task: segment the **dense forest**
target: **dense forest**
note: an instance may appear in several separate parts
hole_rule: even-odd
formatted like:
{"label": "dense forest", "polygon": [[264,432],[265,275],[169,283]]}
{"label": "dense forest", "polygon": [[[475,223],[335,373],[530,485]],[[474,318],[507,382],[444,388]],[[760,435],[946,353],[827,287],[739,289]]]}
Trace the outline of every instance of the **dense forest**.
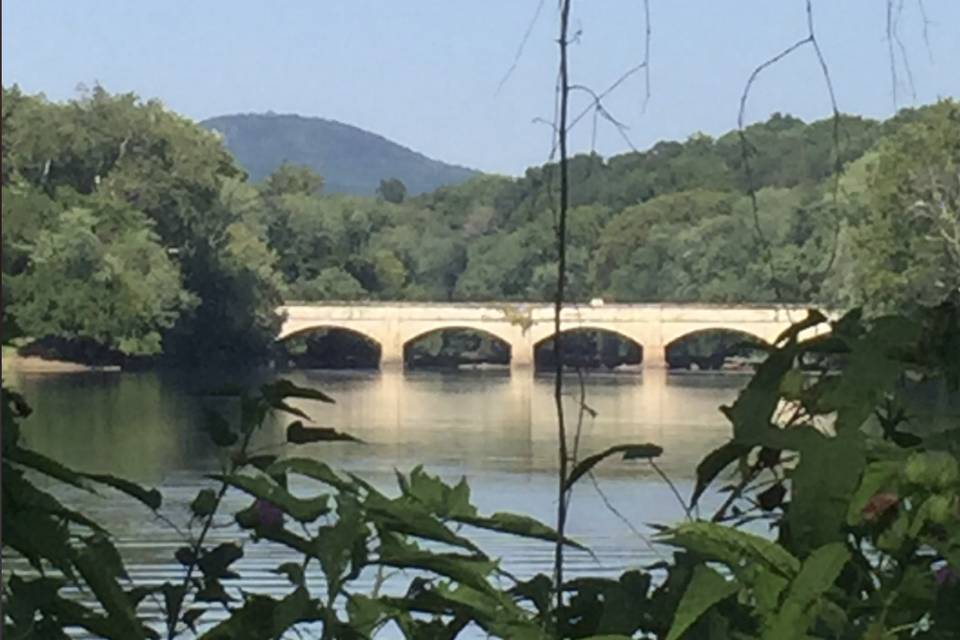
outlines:
{"label": "dense forest", "polygon": [[[555,291],[554,233],[555,165],[532,167],[520,178],[484,175],[413,198],[396,176],[383,175],[375,197],[325,194],[324,177],[305,167],[286,163],[262,181],[253,183],[215,134],[153,102],[96,88],[69,103],[54,103],[12,87],[3,89],[3,338],[38,341],[71,356],[85,359],[159,356],[185,363],[265,356],[279,326],[274,308],[284,300],[547,300]],[[960,288],[960,104],[947,101],[902,112],[884,123],[853,116],[810,123],[782,114],[715,139],[704,134],[609,158],[582,154],[571,159],[568,267],[570,300],[745,302],[785,301],[896,310],[939,301]]]}

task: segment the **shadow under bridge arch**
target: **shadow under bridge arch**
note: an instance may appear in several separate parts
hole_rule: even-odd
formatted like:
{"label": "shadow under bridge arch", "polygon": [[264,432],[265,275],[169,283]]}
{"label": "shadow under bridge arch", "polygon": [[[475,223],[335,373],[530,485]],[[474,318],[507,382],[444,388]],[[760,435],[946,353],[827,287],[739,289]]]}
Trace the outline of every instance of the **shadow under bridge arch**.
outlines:
{"label": "shadow under bridge arch", "polygon": [[[585,369],[612,369],[636,367],[643,363],[644,347],[638,341],[627,335],[611,329],[589,326],[579,326],[561,331],[561,343],[563,363],[566,367]],[[537,369],[554,369],[557,361],[554,349],[554,334],[552,333],[534,343],[534,364]]]}
{"label": "shadow under bridge arch", "polygon": [[510,366],[513,347],[510,337],[489,329],[463,324],[449,324],[412,332],[403,340],[403,359],[405,368],[414,369],[500,368]]}
{"label": "shadow under bridge arch", "polygon": [[382,345],[376,337],[355,328],[332,324],[320,324],[307,326],[281,334],[274,346],[276,363],[281,366],[302,369],[377,369],[380,365],[382,354]]}
{"label": "shadow under bridge arch", "polygon": [[674,338],[665,345],[665,359],[669,369],[706,371],[735,370],[751,371],[766,358],[769,343],[765,338],[745,330],[722,327],[711,327],[688,332]]}

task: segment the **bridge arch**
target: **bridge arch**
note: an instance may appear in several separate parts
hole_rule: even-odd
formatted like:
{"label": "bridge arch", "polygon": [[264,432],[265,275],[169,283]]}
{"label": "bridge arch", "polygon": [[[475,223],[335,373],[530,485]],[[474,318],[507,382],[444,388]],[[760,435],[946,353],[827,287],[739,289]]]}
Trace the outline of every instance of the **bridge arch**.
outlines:
{"label": "bridge arch", "polygon": [[723,368],[730,358],[739,356],[753,361],[765,357],[756,353],[769,346],[776,335],[770,340],[753,332],[738,328],[720,326],[716,327],[711,326],[688,331],[673,338],[664,344],[663,351],[667,366],[672,369],[684,369],[715,370]]}
{"label": "bridge arch", "polygon": [[357,335],[381,347],[383,346],[383,341],[381,337],[372,332],[366,331],[351,324],[333,322],[313,323],[301,325],[289,325],[285,323],[276,339],[277,343],[318,331],[331,330],[342,331]]}
{"label": "bridge arch", "polygon": [[[505,331],[498,331],[496,326],[485,326],[481,327],[465,323],[437,323],[418,331],[407,333],[402,340],[402,347],[403,361],[410,364],[414,359],[413,349],[417,343],[432,336],[446,336],[452,333],[461,334],[472,334],[478,337],[485,338],[500,348],[501,354],[492,353],[488,355],[497,364],[510,364],[515,346],[514,341],[514,336]],[[470,352],[460,352],[449,356],[454,359]],[[502,358],[502,363],[496,361]],[[476,360],[483,360],[481,356]]]}
{"label": "bridge arch", "polygon": [[[564,339],[565,361],[583,364],[590,367],[599,366],[615,367],[623,364],[638,365],[643,362],[645,346],[641,340],[623,331],[600,325],[579,323],[573,326],[565,326],[560,332]],[[533,356],[535,366],[554,366],[553,347],[552,343],[555,333],[552,328],[533,343]],[[616,338],[613,343],[603,338]],[[594,342],[596,338],[600,338],[598,342]]]}
{"label": "bridge arch", "polygon": [[693,334],[711,331],[721,331],[749,336],[768,344],[772,344],[783,330],[790,326],[790,322],[774,323],[749,323],[727,322],[706,322],[697,324],[679,323],[664,326],[661,335],[661,341],[666,346],[680,339]]}
{"label": "bridge arch", "polygon": [[357,328],[336,323],[321,323],[301,327],[294,331],[284,332],[277,338],[275,352],[281,363],[298,368],[363,369],[376,369],[382,364],[383,344],[377,337]]}

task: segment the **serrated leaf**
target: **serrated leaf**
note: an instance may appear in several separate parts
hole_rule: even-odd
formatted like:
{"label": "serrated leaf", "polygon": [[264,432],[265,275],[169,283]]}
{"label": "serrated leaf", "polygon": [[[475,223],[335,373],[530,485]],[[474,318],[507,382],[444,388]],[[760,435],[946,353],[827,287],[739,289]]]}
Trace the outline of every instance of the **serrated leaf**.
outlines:
{"label": "serrated leaf", "polygon": [[266,470],[267,475],[276,476],[291,472],[313,479],[345,492],[356,492],[357,488],[354,484],[342,478],[325,463],[316,459],[300,458],[289,458],[272,463]]}
{"label": "serrated leaf", "polygon": [[660,536],[665,543],[686,549],[704,557],[727,564],[735,573],[740,567],[744,560],[759,563],[768,569],[791,579],[799,569],[801,563],[783,547],[772,541],[759,536],[711,522],[690,522],[681,524]]}
{"label": "serrated leaf", "polygon": [[439,519],[421,504],[405,497],[390,499],[379,494],[367,495],[364,505],[372,522],[387,530],[477,551],[478,547],[470,540],[454,533]]}
{"label": "serrated leaf", "polygon": [[297,520],[305,523],[313,521],[330,511],[328,495],[321,495],[313,498],[303,499],[294,496],[270,478],[266,476],[251,476],[238,474],[227,476],[215,475],[210,477],[216,480],[225,482],[231,486],[274,505],[285,513]]}
{"label": "serrated leaf", "polygon": [[31,450],[18,447],[7,449],[5,448],[3,453],[5,458],[15,463],[29,468],[86,491],[91,491],[89,484],[85,482],[82,474],[78,473],[56,461],[46,456]]}
{"label": "serrated leaf", "polygon": [[323,619],[317,602],[310,599],[306,589],[298,588],[281,600],[262,595],[248,595],[243,606],[233,611],[230,617],[200,636],[200,640],[258,640],[262,638],[281,638],[285,631],[297,623]]}
{"label": "serrated leaf", "polygon": [[[456,522],[480,528],[521,537],[532,538],[551,542],[555,542],[559,539],[559,535],[554,529],[531,517],[512,513],[498,512],[490,516],[452,516],[450,519]],[[582,550],[588,550],[585,546],[569,538],[564,537],[564,544]]]}
{"label": "serrated leaf", "polygon": [[158,510],[162,504],[162,494],[156,489],[146,489],[138,484],[122,478],[106,474],[84,474],[84,477],[88,478],[94,481],[111,487],[139,501],[153,511]]}
{"label": "serrated leaf", "polygon": [[243,557],[243,551],[241,547],[234,543],[222,543],[210,550],[202,552],[197,564],[204,575],[207,579],[232,578],[237,576],[228,571],[230,565]]}
{"label": "serrated leaf", "polygon": [[487,577],[494,571],[496,565],[492,560],[459,554],[443,553],[435,553],[423,550],[413,544],[404,543],[395,538],[381,535],[381,545],[379,549],[380,563],[397,568],[421,570],[441,575],[484,592],[490,592],[492,588],[487,581]]}

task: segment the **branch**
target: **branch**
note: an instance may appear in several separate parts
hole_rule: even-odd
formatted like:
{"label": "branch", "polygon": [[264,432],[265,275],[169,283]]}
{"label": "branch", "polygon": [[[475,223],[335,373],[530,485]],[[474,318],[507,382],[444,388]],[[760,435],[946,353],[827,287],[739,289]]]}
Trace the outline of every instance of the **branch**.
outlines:
{"label": "branch", "polygon": [[544,5],[545,0],[539,0],[534,15],[528,24],[511,64],[507,71],[498,84],[495,95],[498,95],[503,87],[516,69],[535,26],[538,21],[541,12]]}

